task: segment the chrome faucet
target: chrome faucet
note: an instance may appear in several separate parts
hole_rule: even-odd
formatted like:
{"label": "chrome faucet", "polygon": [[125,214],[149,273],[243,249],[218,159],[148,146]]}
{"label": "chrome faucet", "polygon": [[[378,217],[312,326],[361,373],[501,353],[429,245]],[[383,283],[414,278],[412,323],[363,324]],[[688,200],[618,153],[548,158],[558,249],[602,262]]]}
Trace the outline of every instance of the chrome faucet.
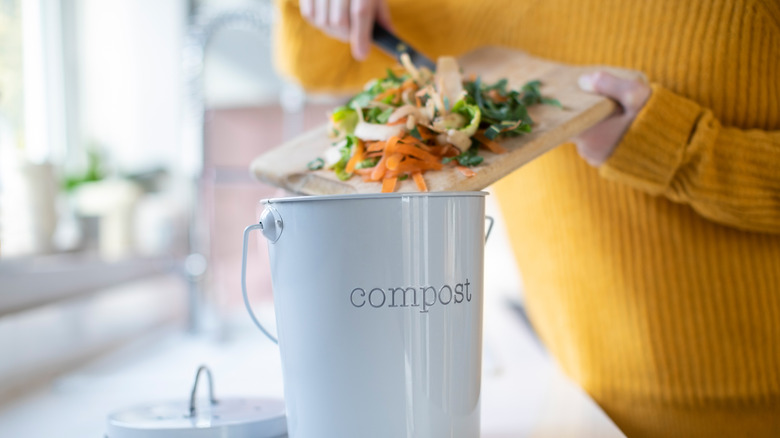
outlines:
{"label": "chrome faucet", "polygon": [[[183,69],[188,93],[185,114],[183,142],[188,148],[184,155],[193,161],[184,166],[192,180],[195,193],[188,231],[189,254],[184,261],[184,274],[188,281],[188,330],[195,333],[207,331],[208,317],[213,315],[214,298],[208,289],[209,270],[210,226],[211,216],[204,198],[208,185],[215,177],[213,169],[206,168],[205,129],[204,63],[207,48],[214,35],[223,29],[246,30],[259,34],[269,45],[271,40],[271,29],[277,13],[271,1],[262,1],[251,8],[224,12],[209,16],[194,15],[183,51]],[[303,127],[302,113],[305,97],[302,90],[294,84],[285,83],[280,92],[280,104],[284,113],[284,137],[288,138]]]}

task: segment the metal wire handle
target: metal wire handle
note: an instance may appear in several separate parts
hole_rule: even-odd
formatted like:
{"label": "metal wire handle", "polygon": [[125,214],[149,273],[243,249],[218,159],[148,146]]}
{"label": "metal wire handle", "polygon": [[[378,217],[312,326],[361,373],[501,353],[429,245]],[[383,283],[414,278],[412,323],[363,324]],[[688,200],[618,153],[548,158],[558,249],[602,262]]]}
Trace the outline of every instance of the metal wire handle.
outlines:
{"label": "metal wire handle", "polygon": [[243,298],[245,306],[251,318],[254,323],[266,337],[274,343],[278,345],[278,339],[269,333],[258,319],[253,311],[248,298],[246,283],[246,275],[247,257],[249,236],[253,230],[263,230],[262,222],[260,223],[248,226],[244,231],[243,236],[242,270],[241,271],[241,282]]}
{"label": "metal wire handle", "polygon": [[213,383],[212,373],[208,367],[202,364],[197,370],[195,380],[191,391],[189,407],[189,417],[194,417],[196,413],[196,397],[198,385],[201,373],[205,371],[208,381],[208,389],[209,401],[212,406],[218,403],[214,396]]}

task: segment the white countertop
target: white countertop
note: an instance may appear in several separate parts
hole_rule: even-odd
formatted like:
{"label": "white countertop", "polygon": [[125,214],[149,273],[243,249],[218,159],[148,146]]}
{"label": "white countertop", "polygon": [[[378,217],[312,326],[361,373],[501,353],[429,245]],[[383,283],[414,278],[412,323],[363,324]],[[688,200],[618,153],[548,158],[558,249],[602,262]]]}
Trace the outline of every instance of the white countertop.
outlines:
{"label": "white countertop", "polygon": [[[171,328],[125,347],[90,365],[59,379],[34,393],[0,408],[0,437],[46,437],[71,438],[102,437],[105,431],[105,418],[110,411],[140,403],[187,398],[197,366],[206,363],[214,373],[216,396],[282,397],[281,366],[277,348],[252,327],[242,312],[234,316],[229,339],[219,342],[201,337],[193,337]],[[485,303],[485,312],[482,409],[482,438],[545,437],[623,437],[622,433],[584,392],[564,376],[502,296],[488,296]]]}

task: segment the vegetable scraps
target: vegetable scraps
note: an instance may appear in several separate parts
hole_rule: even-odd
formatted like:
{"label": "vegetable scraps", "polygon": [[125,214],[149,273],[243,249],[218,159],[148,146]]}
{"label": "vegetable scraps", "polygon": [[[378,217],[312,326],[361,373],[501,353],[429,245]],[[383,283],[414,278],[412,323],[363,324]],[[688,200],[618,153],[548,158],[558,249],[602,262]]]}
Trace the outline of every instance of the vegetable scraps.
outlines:
{"label": "vegetable scraps", "polygon": [[411,62],[407,54],[401,57],[402,69],[388,69],[385,77],[370,82],[344,105],[334,109],[330,116],[330,136],[335,139],[334,146],[325,155],[309,162],[309,170],[330,169],[343,182],[357,175],[368,181],[382,183],[382,192],[393,192],[398,182],[411,177],[420,191],[428,191],[423,174],[430,170],[440,170],[447,166],[453,166],[465,176],[470,177],[476,174],[472,168],[484,162],[480,152],[484,149],[496,154],[506,153],[506,149],[498,143],[497,139],[531,132],[533,121],[526,110],[530,106],[540,104],[561,105],[558,101],[541,95],[539,81],[528,82],[519,90],[509,89],[507,79],[502,79],[492,84],[482,83],[479,77],[464,79],[456,60],[451,57],[439,57],[435,74],[425,67],[417,69]]}

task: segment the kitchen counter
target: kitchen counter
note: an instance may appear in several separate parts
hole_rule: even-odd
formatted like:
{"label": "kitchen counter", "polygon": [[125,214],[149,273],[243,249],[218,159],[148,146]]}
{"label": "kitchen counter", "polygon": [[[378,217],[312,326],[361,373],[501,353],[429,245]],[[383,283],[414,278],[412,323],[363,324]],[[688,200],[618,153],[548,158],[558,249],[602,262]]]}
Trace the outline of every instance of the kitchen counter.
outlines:
{"label": "kitchen counter", "polygon": [[[0,437],[46,437],[71,438],[102,437],[105,431],[105,418],[110,411],[131,405],[160,400],[185,399],[189,395],[196,368],[201,364],[209,365],[214,375],[216,396],[282,397],[281,366],[277,347],[269,342],[252,326],[242,311],[230,317],[229,337],[219,341],[205,337],[193,337],[173,328],[166,329],[133,343],[10,404],[0,407]],[[482,416],[482,438],[551,437],[623,437],[622,433],[584,392],[564,376],[538,342],[505,295],[487,295],[485,305]],[[271,321],[270,307],[260,308],[261,318]]]}

